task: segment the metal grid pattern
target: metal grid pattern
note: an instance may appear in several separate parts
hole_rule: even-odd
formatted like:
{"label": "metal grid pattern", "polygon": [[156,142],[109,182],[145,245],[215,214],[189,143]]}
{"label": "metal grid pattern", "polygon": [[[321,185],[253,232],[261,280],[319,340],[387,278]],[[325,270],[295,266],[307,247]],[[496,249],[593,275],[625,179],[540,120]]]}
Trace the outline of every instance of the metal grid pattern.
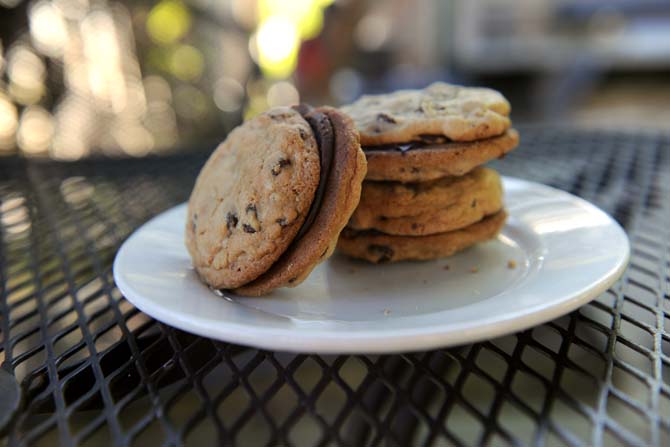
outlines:
{"label": "metal grid pattern", "polygon": [[0,439],[11,445],[180,445],[388,445],[670,445],[670,138],[666,135],[641,135],[541,128],[522,129],[522,146],[495,166],[504,173],[550,184],[588,199],[612,214],[626,228],[632,243],[632,261],[623,278],[599,298],[571,314],[521,333],[459,348],[386,356],[334,356],[296,355],[254,350],[190,335],[152,320],[124,299],[114,285],[110,268],[118,246],[136,227],[155,214],[186,199],[204,155],[154,159],[63,164],[12,159],[0,160],[0,361],[5,372],[0,389],[16,378],[23,399]]}

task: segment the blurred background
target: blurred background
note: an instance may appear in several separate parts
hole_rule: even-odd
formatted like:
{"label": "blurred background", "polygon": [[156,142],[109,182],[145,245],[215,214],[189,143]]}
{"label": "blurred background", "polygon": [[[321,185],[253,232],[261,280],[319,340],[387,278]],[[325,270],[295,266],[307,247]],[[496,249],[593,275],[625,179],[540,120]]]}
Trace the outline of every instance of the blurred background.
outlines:
{"label": "blurred background", "polygon": [[0,154],[73,160],[93,156],[142,156],[169,152],[210,150],[235,124],[272,106],[301,102],[338,105],[352,101],[361,94],[424,86],[436,80],[498,88],[510,99],[516,124],[572,125],[599,128],[668,130],[670,115],[670,2],[658,0],[283,0],[174,0],[146,1],[56,0],[0,0]]}

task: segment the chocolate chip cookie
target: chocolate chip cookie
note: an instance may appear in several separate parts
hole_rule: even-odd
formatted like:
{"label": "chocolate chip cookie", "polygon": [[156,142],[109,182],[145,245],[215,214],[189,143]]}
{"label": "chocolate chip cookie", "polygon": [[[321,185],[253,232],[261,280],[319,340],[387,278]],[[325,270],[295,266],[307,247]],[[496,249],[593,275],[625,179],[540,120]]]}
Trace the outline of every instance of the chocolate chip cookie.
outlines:
{"label": "chocolate chip cookie", "polygon": [[417,236],[441,233],[458,229],[479,221],[485,216],[498,212],[503,206],[503,196],[500,175],[492,169],[478,167],[466,175],[457,177],[444,177],[433,181],[414,183],[364,181],[360,203],[350,220],[348,226],[356,230],[374,229],[388,234]]}
{"label": "chocolate chip cookie", "polygon": [[262,295],[277,287],[298,285],[316,265],[331,254],[338,236],[358,203],[362,181],[366,171],[365,157],[360,148],[357,132],[351,120],[333,108],[274,108],[246,122],[231,132],[224,142],[215,150],[199,175],[190,198],[186,228],[186,245],[196,270],[204,282],[216,289],[231,289],[235,293],[245,295]]}
{"label": "chocolate chip cookie", "polygon": [[510,104],[499,92],[486,88],[466,87],[437,82],[421,90],[401,90],[391,93],[379,95],[366,95],[349,105],[340,109],[352,117],[360,133],[361,144],[365,146],[414,141],[421,141],[424,136],[443,136],[452,141],[473,141],[501,135],[510,127]]}
{"label": "chocolate chip cookie", "polygon": [[343,253],[352,257],[366,260],[373,263],[395,262],[405,260],[426,260],[450,256],[477,243],[495,238],[504,225],[507,216],[505,211],[501,210],[497,213],[469,226],[458,230],[426,236],[398,236],[390,235],[373,230],[358,231],[347,228],[341,233],[337,248]]}
{"label": "chocolate chip cookie", "polygon": [[518,132],[510,128],[501,135],[477,141],[467,142],[440,142],[440,137],[424,138],[423,142],[411,142],[380,146],[363,146],[368,162],[368,169],[367,180],[410,182],[419,182],[432,180],[447,176],[462,176],[474,168],[489,161],[503,156],[518,146],[519,138]]}

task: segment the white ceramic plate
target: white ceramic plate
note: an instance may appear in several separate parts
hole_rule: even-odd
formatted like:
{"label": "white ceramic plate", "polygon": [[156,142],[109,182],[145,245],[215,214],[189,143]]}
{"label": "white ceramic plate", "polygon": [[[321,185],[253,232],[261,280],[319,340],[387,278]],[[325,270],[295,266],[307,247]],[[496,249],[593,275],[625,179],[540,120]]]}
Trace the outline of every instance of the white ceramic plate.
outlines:
{"label": "white ceramic plate", "polygon": [[[336,255],[316,268],[306,281],[295,288],[283,288],[263,298],[223,298],[216,295],[197,279],[183,242],[186,206],[180,205],[154,218],[136,231],[121,247],[114,262],[114,276],[121,293],[141,310],[157,319],[180,329],[220,340],[272,350],[323,353],[378,353],[423,350],[472,342],[522,330],[568,313],[604,292],[624,271],[629,255],[628,239],[621,227],[602,211],[585,201],[562,191],[538,184],[511,178],[504,178],[505,200],[510,216],[506,226],[497,240],[484,243],[452,257],[436,261],[373,265]],[[516,262],[516,268],[510,268],[508,261]]]}

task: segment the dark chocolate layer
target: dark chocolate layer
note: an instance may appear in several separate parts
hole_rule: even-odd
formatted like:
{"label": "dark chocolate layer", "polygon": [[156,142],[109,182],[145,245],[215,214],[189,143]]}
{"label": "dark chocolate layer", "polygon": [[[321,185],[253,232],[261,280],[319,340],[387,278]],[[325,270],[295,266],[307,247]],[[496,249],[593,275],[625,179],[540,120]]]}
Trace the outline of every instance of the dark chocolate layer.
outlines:
{"label": "dark chocolate layer", "polygon": [[306,218],[296,236],[294,242],[300,239],[310,228],[319,212],[325,191],[327,181],[329,176],[335,148],[334,133],[332,122],[326,114],[313,109],[309,106],[300,104],[302,105],[294,107],[305,119],[311,127],[317,142],[320,158],[320,177],[316,192]]}
{"label": "dark chocolate layer", "polygon": [[419,135],[420,140],[407,142],[386,144],[382,145],[366,146],[361,147],[366,152],[373,151],[399,151],[404,153],[410,150],[421,149],[428,146],[447,143],[449,140],[445,137],[441,135]]}

